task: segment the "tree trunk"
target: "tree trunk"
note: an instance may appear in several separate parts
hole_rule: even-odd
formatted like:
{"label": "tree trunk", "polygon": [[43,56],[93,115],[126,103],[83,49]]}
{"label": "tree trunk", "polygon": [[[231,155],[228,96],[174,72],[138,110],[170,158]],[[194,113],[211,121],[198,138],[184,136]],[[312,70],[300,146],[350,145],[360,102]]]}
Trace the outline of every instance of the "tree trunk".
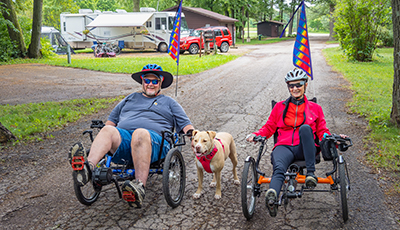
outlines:
{"label": "tree trunk", "polygon": [[133,0],[133,12],[140,12],[140,0]]}
{"label": "tree trunk", "polygon": [[392,0],[392,21],[393,25],[394,47],[394,78],[392,98],[392,109],[390,117],[392,122],[398,127],[400,127],[400,0]]}
{"label": "tree trunk", "polygon": [[[293,31],[293,19],[292,19],[289,24],[288,28],[289,30],[288,29],[288,34],[289,36],[292,35]],[[290,15],[290,19],[292,17],[294,12],[292,11]]]}
{"label": "tree trunk", "polygon": [[5,143],[9,141],[16,140],[17,138],[5,127],[1,124],[1,121],[0,124],[0,143]]}
{"label": "tree trunk", "polygon": [[33,13],[32,26],[31,43],[29,46],[28,53],[28,57],[31,58],[41,58],[40,47],[41,28],[42,24],[42,14],[43,0],[34,0],[33,4]]}
{"label": "tree trunk", "polygon": [[269,20],[272,20],[273,19],[274,5],[274,0],[271,0],[270,3],[270,10],[271,8],[269,16]]}
{"label": "tree trunk", "polygon": [[333,15],[335,8],[335,4],[331,3],[333,4],[330,4],[330,15],[329,19],[330,17],[329,26],[330,27],[329,30],[330,34],[329,35],[329,41],[333,41],[335,40],[335,36],[336,34],[334,30],[334,23],[335,21]]}
{"label": "tree trunk", "polygon": [[0,0],[0,2],[4,3],[6,8],[10,11],[7,12],[3,10],[1,12],[4,18],[5,19],[10,21],[14,26],[16,30],[8,25],[7,26],[8,31],[10,39],[16,44],[19,51],[19,55],[20,57],[24,57],[25,56],[27,51],[26,48],[21,28],[19,23],[17,17],[13,4],[11,0]]}

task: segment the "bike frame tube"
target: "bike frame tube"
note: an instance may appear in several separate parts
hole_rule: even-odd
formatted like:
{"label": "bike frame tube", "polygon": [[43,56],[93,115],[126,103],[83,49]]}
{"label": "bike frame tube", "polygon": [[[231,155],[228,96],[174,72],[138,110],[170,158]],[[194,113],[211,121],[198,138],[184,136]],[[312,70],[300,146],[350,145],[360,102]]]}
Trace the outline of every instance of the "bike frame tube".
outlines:
{"label": "bike frame tube", "polygon": [[[334,182],[332,176],[329,176],[325,178],[319,177],[318,178],[318,184],[330,184],[330,185],[334,184]],[[270,183],[271,182],[271,178],[269,177],[260,176],[258,182],[258,184]],[[300,184],[304,184],[305,182],[306,176],[304,175],[297,174],[296,178],[294,179]]]}

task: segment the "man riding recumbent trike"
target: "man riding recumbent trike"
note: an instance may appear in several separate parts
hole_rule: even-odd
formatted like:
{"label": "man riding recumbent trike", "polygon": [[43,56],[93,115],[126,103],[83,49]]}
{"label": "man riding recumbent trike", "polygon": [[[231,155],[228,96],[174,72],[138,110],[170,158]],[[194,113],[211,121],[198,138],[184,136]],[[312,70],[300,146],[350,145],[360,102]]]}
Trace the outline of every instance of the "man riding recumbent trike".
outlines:
{"label": "man riding recumbent trike", "polygon": [[[245,217],[251,220],[255,209],[255,199],[262,193],[261,185],[269,182],[269,189],[265,192],[266,206],[272,218],[277,215],[278,206],[288,204],[289,199],[302,197],[303,193],[307,191],[326,191],[313,189],[319,184],[330,184],[330,190],[340,190],[342,211],[344,221],[348,220],[347,193],[350,189],[350,181],[348,177],[346,164],[342,155],[337,153],[337,145],[341,151],[345,151],[353,144],[348,136],[331,134],[326,126],[326,123],[322,109],[316,102],[315,98],[309,101],[305,94],[308,78],[307,74],[303,70],[295,69],[288,72],[285,78],[290,95],[289,99],[277,103],[272,101],[272,110],[267,122],[260,130],[247,136],[246,140],[250,142],[261,142],[257,160],[250,156],[246,159],[242,176],[241,190],[242,208]],[[267,139],[274,135],[274,146],[271,156],[271,162],[273,166],[273,173],[270,178],[258,168]],[[333,170],[327,173],[325,177],[315,177],[315,164],[320,162],[319,148],[322,148],[324,160],[333,160]],[[301,190],[297,190],[297,184],[302,184]]]}
{"label": "man riding recumbent trike", "polygon": [[[173,77],[170,73],[163,71],[161,67],[155,64],[148,64],[139,72],[132,74],[132,78],[142,85],[142,92],[133,93],[124,98],[112,111],[105,124],[97,120],[93,121],[91,127],[101,129],[94,139],[91,129],[83,134],[89,133],[92,142],[90,150],[86,151],[82,143],[77,143],[72,146],[69,152],[69,161],[73,169],[74,188],[78,200],[85,205],[89,205],[96,201],[103,186],[111,183],[115,184],[120,197],[127,201],[129,205],[138,208],[142,207],[148,175],[163,174],[163,190],[167,203],[173,208],[178,206],[183,198],[185,185],[185,166],[180,147],[185,144],[184,136],[190,136],[194,128],[182,107],[172,98],[160,94],[160,90],[171,85]],[[123,181],[121,187],[117,181]],[[172,130],[178,130],[174,135]]]}

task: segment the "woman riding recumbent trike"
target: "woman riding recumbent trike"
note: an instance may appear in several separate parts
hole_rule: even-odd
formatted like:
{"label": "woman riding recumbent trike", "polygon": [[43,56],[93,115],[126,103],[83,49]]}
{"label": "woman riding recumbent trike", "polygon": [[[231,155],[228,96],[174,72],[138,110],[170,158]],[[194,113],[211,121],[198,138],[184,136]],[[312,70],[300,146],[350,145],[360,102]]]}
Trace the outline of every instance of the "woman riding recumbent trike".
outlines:
{"label": "woman riding recumbent trike", "polygon": [[[182,146],[186,144],[185,137],[191,134],[173,133],[169,130],[162,131],[162,139],[168,141],[172,147],[164,159],[160,159],[161,155],[161,150],[158,160],[150,165],[149,176],[156,174],[162,175],[162,184],[164,196],[169,206],[173,208],[179,206],[183,198],[186,179],[185,163],[181,152]],[[87,184],[82,185],[77,182],[77,178],[80,174],[76,172],[84,167],[84,161],[71,161],[79,163],[71,163],[74,170],[73,172],[74,188],[77,199],[84,205],[91,205],[97,200],[103,187],[110,184],[115,184],[119,197],[127,200],[136,198],[131,198],[130,194],[121,193],[121,182],[135,179],[135,170],[132,164],[115,164],[111,162],[111,155],[110,151],[96,166],[92,173],[92,179]],[[90,128],[101,130],[105,125],[101,120],[93,120]],[[89,134],[92,143],[94,139],[92,130],[85,130],[82,135]],[[89,150],[86,150],[87,154],[89,154]],[[164,148],[161,144],[160,149]]]}
{"label": "woman riding recumbent trike", "polygon": [[[283,205],[285,209],[291,198],[301,198],[304,192],[325,192],[338,191],[340,195],[342,214],[343,219],[346,223],[348,219],[348,208],[347,203],[348,193],[350,189],[350,182],[346,162],[341,152],[343,152],[353,145],[349,137],[344,138],[340,135],[333,134],[325,136],[324,143],[321,142],[322,154],[325,161],[332,161],[333,165],[333,169],[326,173],[326,177],[318,177],[317,184],[330,184],[330,190],[320,190],[308,188],[305,184],[306,177],[304,171],[305,167],[305,161],[296,161],[291,164],[284,175],[285,180],[281,190],[281,194],[278,200],[274,205],[279,206]],[[254,216],[256,199],[264,191],[261,187],[263,184],[272,182],[265,172],[260,171],[259,166],[260,161],[266,150],[266,137],[260,136],[256,136],[252,141],[261,143],[256,161],[251,155],[246,158],[242,175],[241,190],[241,196],[243,215],[249,220]],[[298,183],[302,185],[300,189],[297,188]],[[319,163],[317,156],[316,163]],[[341,151],[337,152],[337,148]]]}

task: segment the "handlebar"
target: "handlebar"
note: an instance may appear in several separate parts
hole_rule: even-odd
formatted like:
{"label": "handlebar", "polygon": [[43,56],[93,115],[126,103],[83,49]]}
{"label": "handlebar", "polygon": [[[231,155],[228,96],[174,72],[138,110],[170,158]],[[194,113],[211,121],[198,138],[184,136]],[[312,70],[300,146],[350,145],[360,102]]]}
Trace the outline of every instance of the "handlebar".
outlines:
{"label": "handlebar", "polygon": [[92,122],[90,126],[90,128],[98,128],[100,129],[104,127],[105,125],[102,120],[92,120]]}
{"label": "handlebar", "polygon": [[266,141],[267,138],[263,136],[255,136],[254,138],[253,136],[253,141],[256,142],[262,142]]}
{"label": "handlebar", "polygon": [[[325,136],[325,140],[326,139],[330,141],[333,141],[334,143],[338,143],[338,147],[340,151],[344,152],[345,151],[350,147],[354,145],[349,137],[344,138],[339,135],[335,134],[331,134],[333,135],[329,135]],[[347,143],[348,141],[348,145]]]}

